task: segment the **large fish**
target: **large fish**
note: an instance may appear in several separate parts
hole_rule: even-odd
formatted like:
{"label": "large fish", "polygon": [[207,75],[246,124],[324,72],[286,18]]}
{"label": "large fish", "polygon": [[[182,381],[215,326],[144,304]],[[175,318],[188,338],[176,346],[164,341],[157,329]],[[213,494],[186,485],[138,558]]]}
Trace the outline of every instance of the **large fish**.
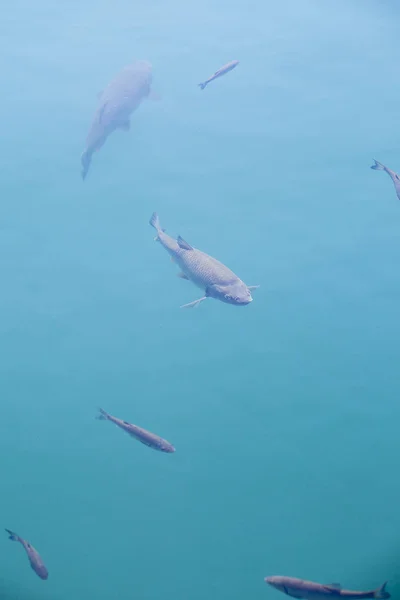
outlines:
{"label": "large fish", "polygon": [[130,126],[130,116],[133,111],[138,108],[143,99],[147,98],[151,94],[152,68],[148,61],[138,60],[126,67],[116,76],[99,96],[99,104],[86,140],[86,147],[81,157],[82,171],[82,178],[85,179],[89,169],[93,153],[101,148],[110,134],[117,129],[129,132]]}
{"label": "large fish", "polygon": [[258,288],[260,286],[248,286],[242,281],[226,266],[214,258],[194,248],[179,236],[176,240],[165,233],[161,227],[157,213],[153,213],[149,223],[157,230],[156,242],[158,240],[171,256],[173,261],[179,265],[181,269],[180,277],[191,281],[204,291],[204,296],[188,304],[183,305],[183,307],[195,307],[209,297],[238,306],[243,306],[252,302],[251,290]]}
{"label": "large fish", "polygon": [[371,166],[371,169],[384,171],[389,175],[393,182],[398,199],[400,199],[400,177],[393,171],[382,164],[375,160],[374,159],[375,164]]}
{"label": "large fish", "polygon": [[36,549],[28,542],[15,533],[10,530],[6,529],[5,530],[9,535],[9,539],[13,541],[19,542],[24,548],[28,557],[31,567],[40,578],[44,580],[48,579],[48,571],[42,559]]}
{"label": "large fish", "polygon": [[239,64],[239,60],[233,60],[222,67],[218,70],[210,77],[205,81],[197,85],[199,85],[199,86],[202,90],[212,81],[224,75],[233,69]]}
{"label": "large fish", "polygon": [[109,420],[140,442],[145,445],[157,450],[168,453],[176,452],[174,446],[164,439],[140,427],[122,420],[107,413],[107,412],[100,408],[99,411],[100,413],[97,419],[102,420]]}
{"label": "large fish", "polygon": [[289,596],[297,599],[312,600],[325,600],[328,598],[335,600],[339,598],[360,599],[374,598],[377,599],[386,599],[390,598],[390,594],[386,590],[387,581],[379,589],[368,591],[355,591],[342,589],[340,584],[322,584],[291,577],[281,576],[273,576],[265,578],[266,583]]}

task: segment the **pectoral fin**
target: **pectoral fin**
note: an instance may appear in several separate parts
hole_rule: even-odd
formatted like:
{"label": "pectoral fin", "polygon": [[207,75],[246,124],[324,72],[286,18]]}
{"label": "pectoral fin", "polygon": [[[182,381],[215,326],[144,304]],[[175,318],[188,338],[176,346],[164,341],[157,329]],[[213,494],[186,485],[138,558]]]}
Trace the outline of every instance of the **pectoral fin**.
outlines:
{"label": "pectoral fin", "polygon": [[341,588],[340,584],[329,584],[323,586],[324,590],[328,591],[329,592],[333,595],[340,595]]}
{"label": "pectoral fin", "polygon": [[180,272],[176,275],[179,277],[186,280],[190,280],[189,279],[183,272]]}
{"label": "pectoral fin", "polygon": [[258,285],[254,285],[256,286],[248,286],[248,289],[251,291],[253,291],[259,288],[260,286]]}
{"label": "pectoral fin", "polygon": [[205,296],[193,302],[181,306],[180,308],[197,308],[200,304],[202,302],[206,299],[207,299],[207,296]]}
{"label": "pectoral fin", "polygon": [[99,114],[99,123],[103,122],[102,121],[102,120],[106,106],[107,106],[107,103],[105,103],[101,108]]}
{"label": "pectoral fin", "polygon": [[178,244],[181,249],[187,250],[189,251],[193,250],[193,247],[189,244],[180,236],[178,236],[177,241]]}

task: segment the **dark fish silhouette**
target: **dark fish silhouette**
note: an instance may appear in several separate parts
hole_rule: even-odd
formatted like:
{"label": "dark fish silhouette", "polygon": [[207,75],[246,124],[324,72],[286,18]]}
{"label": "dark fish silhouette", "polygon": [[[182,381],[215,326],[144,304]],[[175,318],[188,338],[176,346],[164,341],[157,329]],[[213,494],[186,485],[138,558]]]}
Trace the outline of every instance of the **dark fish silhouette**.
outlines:
{"label": "dark fish silhouette", "polygon": [[375,160],[374,159],[375,164],[371,167],[371,169],[384,171],[389,175],[393,182],[398,199],[400,199],[400,177],[393,171],[382,164]]}
{"label": "dark fish silhouette", "polygon": [[109,414],[101,408],[99,408],[100,415],[96,419],[103,420],[109,420],[115,424],[137,440],[145,445],[157,450],[168,453],[172,453],[175,452],[175,447],[166,440],[146,430],[135,425],[122,420]]}
{"label": "dark fish silhouette", "polygon": [[212,81],[224,75],[233,69],[239,64],[239,60],[235,60],[228,63],[222,67],[217,71],[210,77],[205,81],[197,85],[199,85],[199,86],[202,90]]}
{"label": "dark fish silhouette", "polygon": [[28,542],[15,533],[7,529],[4,530],[9,534],[9,539],[17,542],[21,543],[25,550],[29,560],[31,567],[40,578],[44,580],[48,579],[48,571],[41,557],[35,548]]}
{"label": "dark fish silhouette", "polygon": [[118,129],[129,132],[130,126],[130,116],[133,111],[138,108],[143,99],[148,97],[151,93],[152,73],[151,64],[146,61],[138,60],[125,68],[116,76],[99,96],[100,102],[87,137],[86,147],[81,157],[82,171],[82,178],[85,179],[91,163],[93,153],[101,148],[110,134]]}
{"label": "dark fish silhouette", "polygon": [[157,230],[156,241],[160,242],[170,255],[172,259],[181,269],[180,277],[191,281],[204,292],[204,296],[182,307],[196,307],[208,297],[214,298],[223,302],[239,306],[248,305],[252,300],[251,291],[259,286],[248,286],[241,280],[227,267],[216,259],[193,247],[179,236],[176,241],[162,230],[157,213],[153,213],[149,223]]}
{"label": "dark fish silhouette", "polygon": [[390,594],[386,590],[387,581],[379,589],[367,591],[355,591],[342,589],[340,584],[335,583],[326,585],[292,577],[280,576],[273,576],[265,578],[266,583],[289,596],[297,599],[312,600],[325,600],[329,598],[336,600],[340,598],[355,599],[365,599],[369,598],[380,599],[386,599],[390,598]]}

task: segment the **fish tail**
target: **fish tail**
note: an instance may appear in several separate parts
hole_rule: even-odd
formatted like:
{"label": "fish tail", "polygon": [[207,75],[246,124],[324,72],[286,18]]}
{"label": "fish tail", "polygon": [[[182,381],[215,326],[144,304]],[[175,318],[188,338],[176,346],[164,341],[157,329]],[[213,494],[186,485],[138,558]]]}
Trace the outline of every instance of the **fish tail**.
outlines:
{"label": "fish tail", "polygon": [[374,593],[374,598],[377,599],[386,599],[390,598],[391,595],[386,591],[387,582],[384,583],[384,584],[377,589]]}
{"label": "fish tail", "polygon": [[198,85],[202,91],[203,89],[204,91],[205,86],[206,88],[207,82],[201,82],[203,83],[199,83]]}
{"label": "fish tail", "polygon": [[159,234],[165,231],[165,230],[161,228],[160,222],[158,214],[154,212],[151,217],[149,223],[151,226],[155,228],[157,232],[157,236],[154,238],[156,242],[157,241],[159,240]]}
{"label": "fish tail", "polygon": [[15,533],[10,530],[6,529],[5,530],[9,535],[9,539],[12,541],[19,541],[19,536]]}
{"label": "fish tail", "polygon": [[102,408],[98,408],[99,412],[99,415],[97,415],[96,419],[101,420],[107,420],[108,418],[108,414]]}
{"label": "fish tail", "polygon": [[81,156],[81,163],[82,167],[81,174],[83,181],[86,177],[90,167],[92,156],[92,154],[86,150]]}
{"label": "fish tail", "polygon": [[374,159],[374,163],[376,163],[370,167],[371,169],[376,170],[385,170],[385,169],[384,165],[383,165]]}

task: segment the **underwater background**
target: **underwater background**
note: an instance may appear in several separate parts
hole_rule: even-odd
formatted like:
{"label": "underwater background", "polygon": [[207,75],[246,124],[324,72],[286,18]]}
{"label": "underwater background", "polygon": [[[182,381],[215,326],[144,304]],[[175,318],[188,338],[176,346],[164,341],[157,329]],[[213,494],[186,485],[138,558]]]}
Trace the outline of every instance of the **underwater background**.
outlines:
{"label": "underwater background", "polygon": [[[3,5],[0,26],[1,105],[0,332],[0,499],[2,525],[19,533],[38,549],[50,572],[44,583],[31,570],[22,548],[0,537],[0,597],[6,600],[107,600],[111,598],[205,600],[280,600],[278,592],[264,584],[263,577],[280,573],[358,589],[375,588],[387,579],[393,598],[400,596],[400,486],[399,469],[400,207],[388,176],[368,169],[375,158],[395,170],[400,168],[400,6],[395,2],[343,0],[154,1],[102,0],[14,0]],[[153,87],[162,100],[144,102],[133,115],[130,133],[116,132],[95,156],[85,184],[80,178],[80,157],[99,93],[119,70],[137,57],[152,61]],[[154,210],[167,230],[224,262],[249,285],[260,285],[250,306],[240,308],[209,300],[193,311],[178,308],[202,295],[190,282],[182,281],[147,223]],[[98,407],[167,438],[177,449],[172,456],[152,451],[110,425],[94,420]],[[202,91],[196,86],[226,62],[240,59],[240,66]]]}

